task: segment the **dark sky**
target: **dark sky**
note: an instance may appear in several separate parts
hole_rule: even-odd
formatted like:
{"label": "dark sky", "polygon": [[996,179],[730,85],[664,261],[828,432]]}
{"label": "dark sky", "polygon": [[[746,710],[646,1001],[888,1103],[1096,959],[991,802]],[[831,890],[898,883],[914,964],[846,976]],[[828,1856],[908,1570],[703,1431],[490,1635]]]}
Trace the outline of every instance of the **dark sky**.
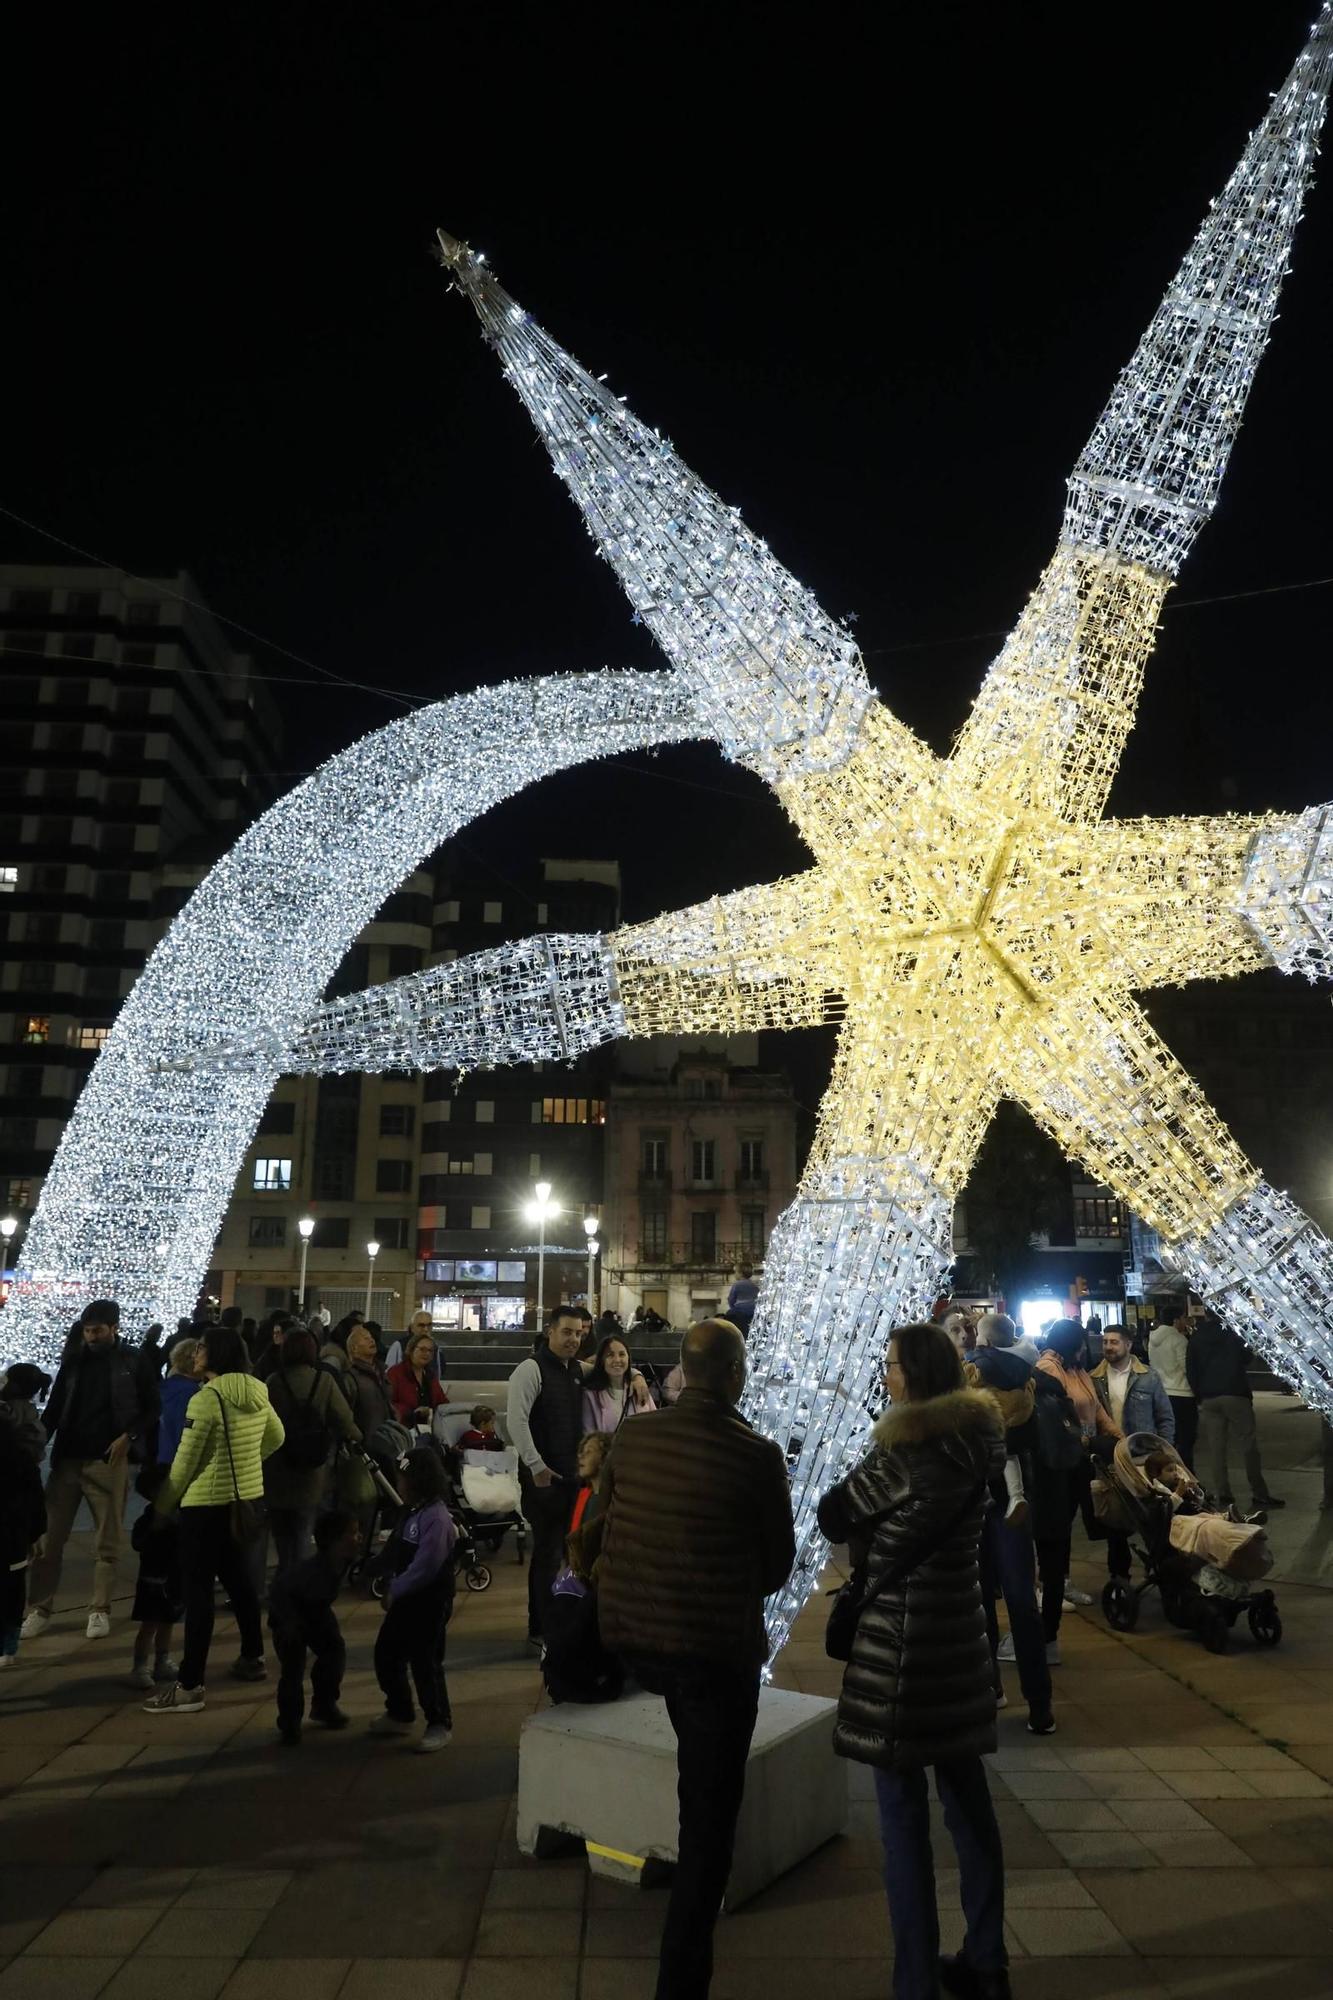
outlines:
{"label": "dark sky", "polygon": [[[428,698],[528,671],[653,662],[464,306],[427,254],[438,222],[483,248],[510,291],[682,451],[836,613],[855,611],[873,679],[897,710],[942,748],[965,712],[990,652],[1052,549],[1069,468],[1197,224],[1301,45],[1314,0],[1020,4],[590,10],[298,7],[119,11],[95,27],[10,49],[5,253],[6,410],[1,505],[131,569],[189,567],[216,608],[332,672]],[[1293,807],[1329,796],[1331,588],[1170,611],[1114,806],[1122,810]],[[1333,332],[1333,172],[1313,194],[1276,333],[1216,518],[1181,579],[1182,601],[1333,576],[1328,362]],[[639,767],[557,780],[476,830],[479,847],[619,853],[633,917],[802,862],[769,796],[708,749],[689,749]],[[391,700],[283,686],[294,773],[401,711]],[[60,558],[60,550],[0,518],[0,558]],[[276,675],[307,671],[259,648]]]}

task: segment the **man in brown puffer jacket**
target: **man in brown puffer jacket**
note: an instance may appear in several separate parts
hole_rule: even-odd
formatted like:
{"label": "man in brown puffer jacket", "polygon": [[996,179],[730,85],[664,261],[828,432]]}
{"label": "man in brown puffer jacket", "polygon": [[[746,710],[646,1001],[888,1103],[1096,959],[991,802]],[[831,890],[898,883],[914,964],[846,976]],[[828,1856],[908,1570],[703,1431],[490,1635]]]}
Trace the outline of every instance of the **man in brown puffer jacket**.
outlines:
{"label": "man in brown puffer jacket", "polygon": [[712,1934],[729,1873],[764,1658],[763,1602],[788,1578],[795,1554],[788,1476],[780,1448],[757,1435],[735,1409],[747,1376],[745,1340],[728,1321],[705,1321],[689,1328],[681,1348],[684,1387],[676,1405],[622,1426],[601,1478],[601,1513],[584,1535],[584,1560],[595,1561],[601,1640],[622,1655],[642,1685],[663,1695],[678,1741],[680,1817],[677,1866],[661,1943],[657,2000],[698,2000],[708,1992],[712,1966]]}

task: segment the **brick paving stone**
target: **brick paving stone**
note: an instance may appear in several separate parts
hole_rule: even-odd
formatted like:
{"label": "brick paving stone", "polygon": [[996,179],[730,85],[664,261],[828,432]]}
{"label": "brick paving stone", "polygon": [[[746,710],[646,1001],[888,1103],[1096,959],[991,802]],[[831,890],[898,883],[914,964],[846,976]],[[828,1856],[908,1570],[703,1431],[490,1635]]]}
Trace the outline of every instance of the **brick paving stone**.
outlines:
{"label": "brick paving stone", "polygon": [[1022,1802],[1034,1800],[1095,1800],[1097,1793],[1089,1777],[1069,1770],[1012,1771],[1005,1773],[1005,1782],[1012,1796]]}
{"label": "brick paving stone", "polygon": [[231,1957],[213,1958],[153,1959],[137,1956],[126,1961],[103,1990],[103,2000],[216,2000],[236,1968],[237,1960]]}
{"label": "brick paving stone", "polygon": [[333,2000],[343,1986],[352,1965],[348,1958],[292,1957],[281,1961],[246,1961],[238,1965],[222,1992],[222,2000]]}
{"label": "brick paving stone", "polygon": [[1252,1798],[1260,1796],[1255,1780],[1263,1774],[1224,1770],[1219,1767],[1209,1770],[1166,1770],[1163,1774],[1169,1788],[1179,1797],[1198,1800],[1234,1798]]}
{"label": "brick paving stone", "polygon": [[580,1961],[573,1955],[561,1958],[533,1957],[507,1961],[499,1958],[473,1960],[464,1977],[460,2000],[533,2000],[533,1995],[540,1995],[542,2000],[577,2000]]}
{"label": "brick paving stone", "polygon": [[472,1949],[477,1957],[523,1957],[537,1959],[551,1956],[576,1958],[579,1948],[582,1925],[581,1911],[546,1909],[523,1911],[511,1907],[482,1914]]}
{"label": "brick paving stone", "polygon": [[43,1956],[124,1956],[134,1951],[159,1919],[159,1912],[151,1909],[83,1909],[64,1911],[52,1918],[27,1947],[29,1954]]}
{"label": "brick paving stone", "polygon": [[1211,1831],[1210,1824],[1199,1809],[1182,1799],[1122,1800],[1111,1802],[1110,1809],[1118,1823],[1135,1832]]}
{"label": "brick paving stone", "polygon": [[1157,1867],[1158,1859],[1137,1835],[1123,1829],[1115,1832],[1052,1832],[1049,1837],[1056,1850],[1071,1867],[1077,1870],[1128,1869]]}
{"label": "brick paving stone", "polygon": [[1044,1830],[1092,1832],[1101,1830],[1114,1831],[1123,1825],[1109,1805],[1096,1800],[1075,1799],[1067,1800],[1036,1800],[1028,1801],[1026,1808],[1029,1817]]}
{"label": "brick paving stone", "polygon": [[266,1917],[264,1911],[249,1909],[203,1909],[176,1907],[163,1914],[139,1947],[140,1955],[148,1957],[240,1957],[248,1950]]}
{"label": "brick paving stone", "polygon": [[[422,1988],[423,1975],[427,1983],[421,2000],[457,2000],[465,1969],[463,1960],[433,1958],[425,1965],[421,1959],[390,1958],[364,1959],[353,1961],[344,1983],[338,1990],[338,2000],[406,2000]],[[540,2000],[540,1995],[533,1995],[529,2000]]]}
{"label": "brick paving stone", "polygon": [[1008,1921],[1026,1953],[1034,1956],[1063,1957],[1130,1953],[1133,1949],[1100,1908],[1087,1909],[1028,1909],[1012,1911]]}
{"label": "brick paving stone", "polygon": [[0,2000],[95,2000],[117,1971],[122,1961],[115,1957],[105,1956],[74,1958],[37,1958],[26,1956],[13,1960],[0,1974]]}
{"label": "brick paving stone", "polygon": [[191,1881],[182,1893],[177,1904],[177,1909],[222,1910],[268,1910],[278,1902],[294,1878],[291,1870],[264,1870],[218,1867],[193,1872]]}
{"label": "brick paving stone", "polygon": [[71,1902],[74,1908],[123,1908],[136,1907],[164,1909],[176,1901],[194,1880],[194,1870],[142,1865],[138,1866],[115,1866],[99,1871]]}
{"label": "brick paving stone", "polygon": [[1242,1849],[1215,1829],[1201,1830],[1144,1830],[1139,1834],[1143,1842],[1168,1868],[1244,1866],[1248,1858]]}

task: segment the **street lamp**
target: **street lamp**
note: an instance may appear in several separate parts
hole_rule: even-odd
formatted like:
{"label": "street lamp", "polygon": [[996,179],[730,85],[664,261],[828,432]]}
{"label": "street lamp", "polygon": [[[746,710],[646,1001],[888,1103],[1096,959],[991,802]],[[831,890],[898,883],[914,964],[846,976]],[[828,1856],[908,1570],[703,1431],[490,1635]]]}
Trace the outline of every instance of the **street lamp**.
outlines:
{"label": "street lamp", "polygon": [[300,1219],[297,1225],[301,1240],[301,1252],[299,1290],[299,1310],[304,1315],[306,1296],[307,1265],[310,1242],[316,1225],[315,1218],[307,1216]]}
{"label": "street lamp", "polygon": [[558,1217],[561,1212],[560,1205],[550,1199],[552,1191],[551,1182],[537,1181],[534,1188],[535,1200],[527,1204],[524,1211],[525,1220],[539,1224],[539,1269],[537,1311],[537,1322],[539,1331],[543,1323],[545,1240],[547,1221]]}
{"label": "street lamp", "polygon": [[366,1247],[369,1263],[366,1295],[365,1314],[367,1319],[371,1316],[374,1267],[381,1246],[378,1241],[372,1240],[367,1243]]}
{"label": "street lamp", "polygon": [[594,1300],[594,1264],[598,1249],[599,1219],[594,1216],[585,1216],[583,1225],[587,1238],[587,1298],[588,1310],[596,1315]]}
{"label": "street lamp", "polygon": [[8,1267],[12,1242],[19,1225],[18,1220],[11,1215],[6,1215],[0,1222],[0,1239],[3,1239],[3,1251],[0,1255],[0,1279],[4,1280],[6,1301],[9,1274]]}

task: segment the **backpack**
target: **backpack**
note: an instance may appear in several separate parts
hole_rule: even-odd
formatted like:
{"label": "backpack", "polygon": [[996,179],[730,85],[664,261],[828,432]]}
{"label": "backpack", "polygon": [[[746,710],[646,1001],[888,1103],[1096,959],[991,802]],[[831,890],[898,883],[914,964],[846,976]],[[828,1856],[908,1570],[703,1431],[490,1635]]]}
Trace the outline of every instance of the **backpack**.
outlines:
{"label": "backpack", "polygon": [[1035,1405],[1036,1451],[1040,1464],[1049,1471],[1068,1474],[1083,1462],[1084,1452],[1081,1426],[1069,1397],[1048,1379],[1046,1386],[1038,1386]]}
{"label": "backpack", "polygon": [[330,1436],[324,1419],[314,1406],[314,1396],[320,1380],[320,1371],[316,1369],[307,1395],[298,1402],[293,1396],[289,1384],[283,1379],[273,1385],[274,1390],[281,1386],[283,1404],[289,1407],[279,1409],[285,1432],[284,1442],[276,1455],[286,1469],[297,1471],[314,1471],[323,1468],[329,1456]]}

